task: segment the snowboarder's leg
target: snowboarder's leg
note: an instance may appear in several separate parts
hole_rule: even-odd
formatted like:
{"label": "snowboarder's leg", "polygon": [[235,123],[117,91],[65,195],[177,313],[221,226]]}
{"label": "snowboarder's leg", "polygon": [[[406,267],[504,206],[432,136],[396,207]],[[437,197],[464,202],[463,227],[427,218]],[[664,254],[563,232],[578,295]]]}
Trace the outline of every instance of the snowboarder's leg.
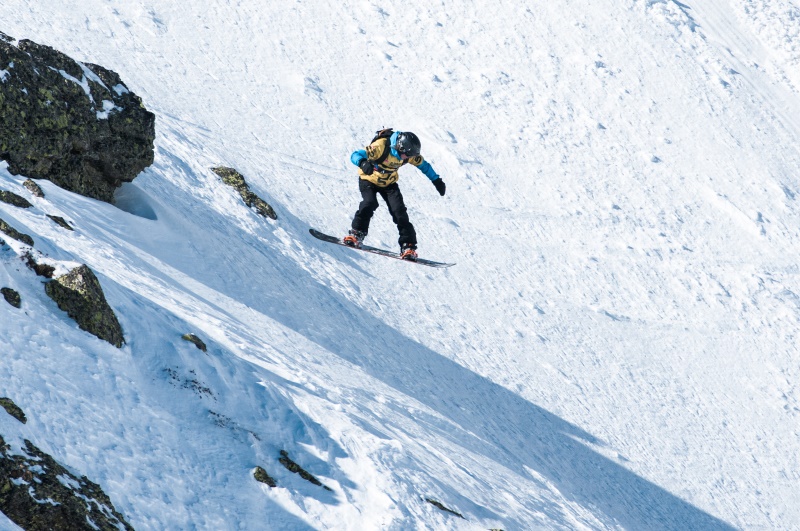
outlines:
{"label": "snowboarder's leg", "polygon": [[374,184],[361,178],[359,181],[359,188],[362,196],[362,200],[357,211],[354,216],[351,227],[354,231],[358,231],[367,234],[371,219],[375,211],[380,206],[377,199],[378,187]]}
{"label": "snowboarder's leg", "polygon": [[402,249],[409,247],[416,248],[417,241],[414,226],[411,224],[403,198],[398,185],[395,183],[385,188],[380,191],[381,195],[386,202],[393,220],[397,226],[399,234],[399,239],[398,241]]}

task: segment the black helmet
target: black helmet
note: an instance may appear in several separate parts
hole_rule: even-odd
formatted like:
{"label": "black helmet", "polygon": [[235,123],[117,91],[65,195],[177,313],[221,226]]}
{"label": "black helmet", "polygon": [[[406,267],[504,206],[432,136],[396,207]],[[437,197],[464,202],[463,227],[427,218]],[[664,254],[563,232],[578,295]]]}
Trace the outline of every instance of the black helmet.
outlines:
{"label": "black helmet", "polygon": [[409,157],[419,156],[421,149],[421,143],[418,137],[413,132],[399,132],[397,135],[394,148],[400,154]]}

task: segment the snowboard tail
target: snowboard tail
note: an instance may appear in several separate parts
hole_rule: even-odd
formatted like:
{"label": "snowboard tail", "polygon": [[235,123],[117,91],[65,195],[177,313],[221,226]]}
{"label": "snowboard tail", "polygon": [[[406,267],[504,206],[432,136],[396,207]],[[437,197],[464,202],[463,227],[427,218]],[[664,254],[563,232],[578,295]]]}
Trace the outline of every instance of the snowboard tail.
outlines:
{"label": "snowboard tail", "polygon": [[385,256],[406,262],[438,268],[446,268],[455,265],[454,263],[446,263],[433,261],[421,258],[414,260],[406,260],[402,259],[400,253],[390,251],[365,245],[358,247],[352,247],[344,244],[340,238],[328,235],[311,228],[309,231],[311,235],[320,240],[330,243],[336,244],[351,249],[370,253]]}

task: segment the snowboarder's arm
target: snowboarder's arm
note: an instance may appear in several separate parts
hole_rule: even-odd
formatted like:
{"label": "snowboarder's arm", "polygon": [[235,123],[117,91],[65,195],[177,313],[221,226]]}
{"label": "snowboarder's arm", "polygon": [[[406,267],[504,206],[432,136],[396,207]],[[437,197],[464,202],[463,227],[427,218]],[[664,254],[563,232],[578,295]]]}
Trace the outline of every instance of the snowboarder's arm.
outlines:
{"label": "snowboarder's arm", "polygon": [[416,156],[409,159],[410,163],[415,166],[432,181],[439,179],[440,177],[435,171],[431,165],[420,156]]}
{"label": "snowboarder's arm", "polygon": [[354,165],[359,166],[361,162],[368,159],[367,154],[365,150],[357,150],[352,153],[350,159]]}
{"label": "snowboarder's arm", "polygon": [[441,178],[435,171],[430,164],[419,155],[408,159],[410,163],[415,166],[423,173],[427,176],[435,187],[437,191],[441,196],[445,196],[446,187],[443,180]]}
{"label": "snowboarder's arm", "polygon": [[363,150],[359,150],[352,153],[351,157],[351,161],[354,165],[358,166],[361,171],[364,175],[370,175],[373,173],[374,169],[373,165],[368,158],[366,151]]}

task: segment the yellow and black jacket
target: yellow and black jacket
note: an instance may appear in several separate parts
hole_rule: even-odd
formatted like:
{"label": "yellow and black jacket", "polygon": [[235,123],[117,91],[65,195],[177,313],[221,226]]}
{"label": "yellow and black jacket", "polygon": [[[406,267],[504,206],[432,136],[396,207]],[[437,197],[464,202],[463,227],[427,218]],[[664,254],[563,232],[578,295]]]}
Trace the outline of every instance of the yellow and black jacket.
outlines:
{"label": "yellow and black jacket", "polygon": [[389,138],[379,138],[375,140],[364,150],[355,151],[351,156],[351,162],[357,166],[365,159],[373,163],[374,172],[368,176],[359,168],[358,172],[360,179],[369,181],[380,187],[385,187],[396,183],[399,177],[398,169],[407,163],[414,165],[432,181],[439,178],[432,166],[419,155],[410,158],[406,160],[402,160],[397,152],[392,148],[397,132]]}

